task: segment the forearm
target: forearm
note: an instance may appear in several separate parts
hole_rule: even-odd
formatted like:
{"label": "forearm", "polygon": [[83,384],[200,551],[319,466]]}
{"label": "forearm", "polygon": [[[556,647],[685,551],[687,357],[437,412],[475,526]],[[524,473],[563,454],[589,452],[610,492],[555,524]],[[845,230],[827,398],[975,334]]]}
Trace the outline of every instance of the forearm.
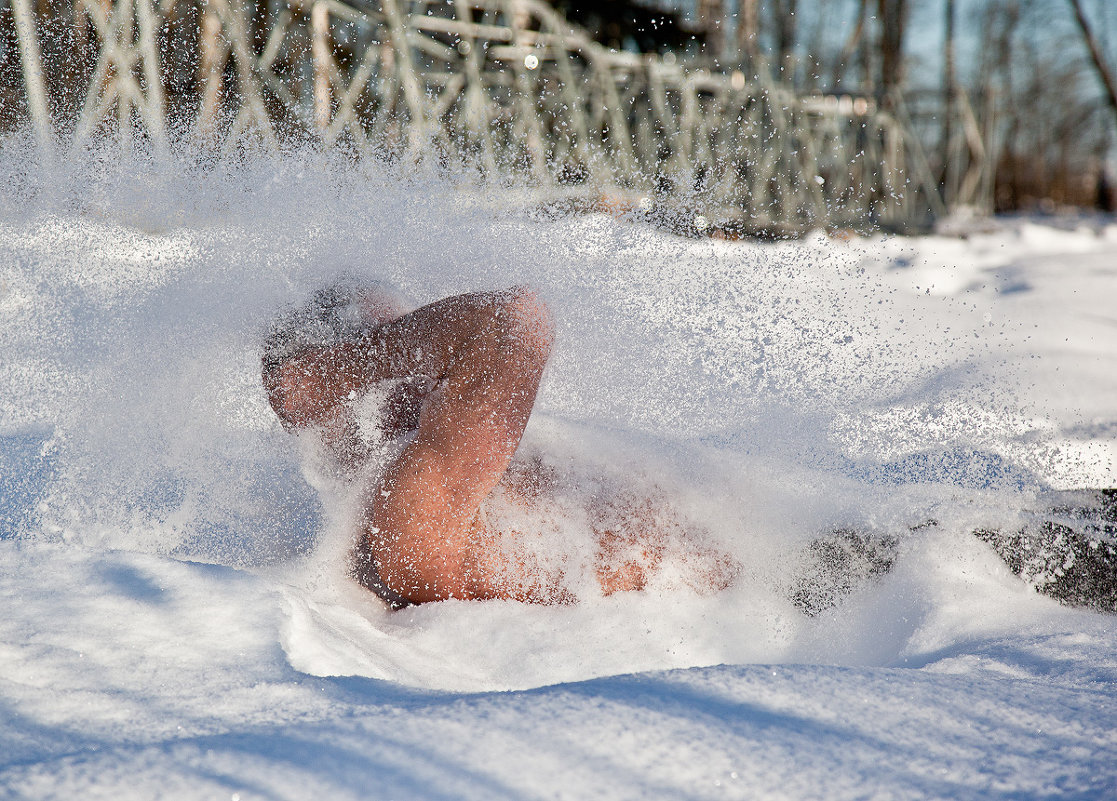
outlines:
{"label": "forearm", "polygon": [[487,357],[493,343],[509,336],[519,336],[543,345],[549,354],[550,330],[545,308],[527,289],[515,288],[507,290],[467,294],[439,300],[373,329],[359,341],[312,349],[286,361],[269,393],[279,416],[294,427],[322,423],[348,399],[360,394],[379,381],[425,376],[440,382]]}

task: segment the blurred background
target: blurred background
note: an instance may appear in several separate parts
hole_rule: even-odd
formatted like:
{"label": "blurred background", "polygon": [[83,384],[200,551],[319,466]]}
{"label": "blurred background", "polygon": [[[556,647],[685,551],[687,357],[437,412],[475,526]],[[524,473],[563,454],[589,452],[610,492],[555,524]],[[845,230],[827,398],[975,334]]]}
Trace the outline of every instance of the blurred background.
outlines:
{"label": "blurred background", "polygon": [[944,221],[1018,211],[1049,213],[1068,208],[1113,211],[1117,196],[1117,4],[1102,0],[578,0],[0,0],[0,133],[31,132],[48,158],[108,137],[154,153],[179,146],[203,155],[252,147],[279,149],[309,142],[389,163],[424,163],[452,174],[529,189],[533,202],[548,207],[590,207],[639,216],[689,235],[785,237],[818,227],[924,229]]}

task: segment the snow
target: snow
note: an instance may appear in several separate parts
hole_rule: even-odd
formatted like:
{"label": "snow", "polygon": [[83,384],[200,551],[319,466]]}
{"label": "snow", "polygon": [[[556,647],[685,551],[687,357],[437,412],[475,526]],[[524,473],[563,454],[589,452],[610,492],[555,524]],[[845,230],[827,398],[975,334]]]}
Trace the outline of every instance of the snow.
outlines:
{"label": "snow", "polygon": [[[1117,219],[1003,219],[963,236],[809,238],[781,244],[688,240],[601,215],[544,220],[512,189],[479,194],[444,178],[304,154],[157,165],[107,152],[42,168],[18,140],[0,147],[0,738],[0,798],[66,798],[1101,798],[1117,794],[1117,620],[1039,596],[969,532],[978,525],[1010,526],[1049,489],[1117,485]],[[258,342],[270,316],[344,269],[392,281],[420,302],[470,289],[529,283],[548,300],[559,324],[558,342],[524,446],[551,455],[577,496],[597,474],[656,488],[744,564],[743,576],[725,592],[700,596],[668,573],[652,589],[550,609],[505,602],[431,604],[394,613],[344,577],[346,492],[322,472],[308,446],[281,431],[259,385]],[[843,524],[902,537],[896,567],[814,619],[788,601],[810,540]],[[559,509],[547,547],[575,554],[587,544],[576,519]]]}

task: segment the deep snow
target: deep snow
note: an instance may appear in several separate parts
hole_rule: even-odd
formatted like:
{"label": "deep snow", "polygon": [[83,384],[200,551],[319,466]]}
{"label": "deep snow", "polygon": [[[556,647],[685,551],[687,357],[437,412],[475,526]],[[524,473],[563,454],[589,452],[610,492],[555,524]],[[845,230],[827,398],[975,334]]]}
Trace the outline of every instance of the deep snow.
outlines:
{"label": "deep snow", "polygon": [[[0,156],[0,587],[0,793],[18,797],[638,798],[1099,797],[1117,793],[1117,619],[1060,606],[1024,585],[969,530],[980,525],[1009,526],[1049,488],[1117,485],[1117,221],[1005,219],[965,237],[827,238],[769,244],[680,239],[609,216],[537,219],[520,189],[479,194],[434,176],[398,177],[373,164],[351,169],[308,155],[157,167],[115,156],[46,171],[14,142]],[[553,455],[575,489],[595,474],[657,486],[746,566],[731,589],[703,598],[666,580],[652,591],[547,609],[506,602],[438,604],[392,613],[342,576],[344,502],[306,448],[279,429],[259,386],[258,341],[271,315],[344,269],[392,281],[420,302],[464,290],[529,282],[549,301],[559,324],[558,346],[524,445]],[[818,618],[805,618],[787,598],[808,541],[839,524],[902,536],[897,567]],[[548,548],[584,547],[573,520],[559,520]],[[941,525],[911,533],[908,528],[932,517]]]}

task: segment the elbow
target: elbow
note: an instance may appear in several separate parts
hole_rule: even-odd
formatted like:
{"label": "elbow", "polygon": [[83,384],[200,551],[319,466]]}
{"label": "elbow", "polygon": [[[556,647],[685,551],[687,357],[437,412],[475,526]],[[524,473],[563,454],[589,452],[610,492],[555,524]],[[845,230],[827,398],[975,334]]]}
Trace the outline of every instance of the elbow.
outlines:
{"label": "elbow", "polygon": [[500,315],[503,319],[505,332],[521,352],[533,360],[538,360],[541,367],[548,360],[553,349],[555,337],[555,324],[549,308],[543,299],[531,288],[524,286],[516,286],[504,292],[500,305]]}

